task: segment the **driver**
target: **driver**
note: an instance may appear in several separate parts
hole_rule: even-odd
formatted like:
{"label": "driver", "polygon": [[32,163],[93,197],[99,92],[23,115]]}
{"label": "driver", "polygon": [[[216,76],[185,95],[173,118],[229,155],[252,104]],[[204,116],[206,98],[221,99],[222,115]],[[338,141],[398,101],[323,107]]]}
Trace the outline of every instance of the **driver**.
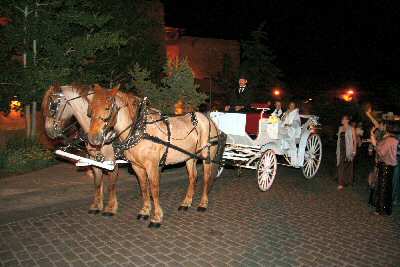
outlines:
{"label": "driver", "polygon": [[296,167],[298,164],[297,159],[297,155],[296,138],[299,138],[301,133],[301,122],[298,108],[296,108],[296,104],[293,101],[289,103],[288,109],[282,116],[282,120],[280,130],[281,134],[285,137],[285,140],[289,153],[288,153],[291,161],[291,165]]}

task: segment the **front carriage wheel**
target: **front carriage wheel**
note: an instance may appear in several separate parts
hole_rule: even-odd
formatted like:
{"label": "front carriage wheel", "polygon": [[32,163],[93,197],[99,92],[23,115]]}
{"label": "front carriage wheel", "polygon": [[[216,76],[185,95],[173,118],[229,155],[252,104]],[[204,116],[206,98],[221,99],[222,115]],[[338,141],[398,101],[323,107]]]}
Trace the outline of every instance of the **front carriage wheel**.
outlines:
{"label": "front carriage wheel", "polygon": [[314,177],[319,169],[322,157],[322,144],[320,136],[316,134],[312,134],[308,137],[307,141],[304,154],[304,163],[302,169],[303,174],[306,179],[310,179]]}
{"label": "front carriage wheel", "polygon": [[276,175],[277,167],[277,159],[275,153],[271,150],[269,149],[264,152],[261,157],[257,168],[258,185],[260,190],[263,191],[267,191],[272,185]]}

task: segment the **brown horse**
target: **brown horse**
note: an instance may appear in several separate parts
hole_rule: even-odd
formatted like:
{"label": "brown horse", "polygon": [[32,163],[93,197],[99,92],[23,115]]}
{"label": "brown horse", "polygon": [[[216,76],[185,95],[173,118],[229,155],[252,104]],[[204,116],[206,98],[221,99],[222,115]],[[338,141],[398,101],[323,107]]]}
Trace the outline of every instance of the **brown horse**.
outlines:
{"label": "brown horse", "polygon": [[[90,87],[84,86],[77,86],[50,86],[43,97],[42,104],[42,109],[44,117],[46,134],[53,139],[61,137],[63,132],[74,117],[80,125],[85,133],[89,132],[90,119],[87,115],[88,105],[89,98],[93,97],[89,95],[91,91]],[[117,213],[118,205],[116,189],[116,185],[118,176],[118,166],[115,166],[114,171],[108,173],[109,181],[108,186],[109,198],[107,206],[104,209],[103,198],[103,173],[102,169],[93,167],[86,173],[94,179],[95,193],[93,202],[90,206],[89,213],[96,214],[100,212],[105,216],[112,216]],[[94,158],[102,154],[106,160],[114,160],[114,151],[112,145],[105,145],[100,147],[96,147],[86,143],[86,148],[89,155]]]}
{"label": "brown horse", "polygon": [[[208,206],[208,193],[216,173],[217,166],[216,164],[218,156],[223,152],[224,142],[223,136],[212,121],[201,113],[194,113],[165,119],[157,110],[146,108],[146,102],[137,97],[120,92],[117,88],[108,91],[96,84],[93,100],[90,104],[91,114],[91,122],[88,136],[89,142],[93,145],[100,145],[104,143],[109,131],[114,131],[118,137],[121,144],[125,144],[124,155],[131,163],[137,175],[141,188],[143,200],[143,206],[138,215],[138,219],[143,218],[147,219],[151,213],[150,191],[147,185],[149,183],[154,206],[154,212],[149,227],[160,227],[163,217],[163,212],[160,205],[159,196],[160,164],[174,164],[185,161],[189,179],[189,186],[185,197],[178,210],[187,210],[192,204],[197,178],[196,163],[198,159],[203,160],[204,176],[203,189],[198,211],[205,211]],[[213,139],[218,139],[221,145],[215,146],[209,142]]]}

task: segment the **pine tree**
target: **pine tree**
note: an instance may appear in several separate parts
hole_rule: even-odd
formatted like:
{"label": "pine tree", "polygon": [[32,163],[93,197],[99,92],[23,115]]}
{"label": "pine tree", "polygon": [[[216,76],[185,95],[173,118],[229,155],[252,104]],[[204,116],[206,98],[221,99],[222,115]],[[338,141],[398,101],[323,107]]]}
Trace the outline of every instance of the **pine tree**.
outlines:
{"label": "pine tree", "polygon": [[195,83],[195,79],[192,71],[186,59],[182,60],[170,61],[164,66],[164,76],[161,80],[161,84],[159,86],[151,81],[150,72],[136,64],[131,70],[132,80],[135,91],[138,95],[148,97],[152,106],[167,114],[173,114],[175,110],[175,105],[179,100],[183,101],[186,107],[190,107],[196,110],[200,104],[204,102],[207,97],[206,95],[198,91],[199,85]]}
{"label": "pine tree", "polygon": [[241,42],[242,55],[241,58],[241,75],[249,81],[248,86],[248,90],[251,90],[255,99],[259,98],[263,98],[270,93],[273,87],[280,83],[279,80],[281,72],[274,63],[275,57],[271,49],[267,45],[268,42],[267,33],[263,31],[264,24],[261,24],[258,29],[250,34],[250,38]]}

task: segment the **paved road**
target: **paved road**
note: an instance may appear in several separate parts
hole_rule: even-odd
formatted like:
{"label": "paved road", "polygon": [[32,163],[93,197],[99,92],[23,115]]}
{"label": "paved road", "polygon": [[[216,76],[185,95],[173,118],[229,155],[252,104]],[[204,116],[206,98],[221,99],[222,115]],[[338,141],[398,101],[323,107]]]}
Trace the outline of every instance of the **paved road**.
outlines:
{"label": "paved road", "polygon": [[[141,204],[136,183],[131,188],[120,193],[121,204],[119,214],[111,219],[87,214],[88,200],[75,201],[57,210],[45,211],[39,216],[32,210],[16,220],[0,225],[0,266],[185,266],[389,266],[400,266],[400,218],[398,210],[392,217],[374,216],[366,204],[366,191],[364,187],[347,188],[342,192],[336,191],[336,185],[328,175],[323,173],[311,181],[303,179],[298,170],[280,167],[277,179],[270,191],[261,193],[257,188],[254,171],[246,171],[238,178],[232,170],[225,171],[221,179],[216,182],[211,194],[209,210],[205,213],[199,213],[193,208],[186,212],[178,212],[177,208],[184,195],[187,183],[181,179],[164,182],[161,187],[161,202],[166,216],[161,229],[148,229],[147,223],[136,221],[136,214]],[[195,204],[199,202],[198,195]]]}

